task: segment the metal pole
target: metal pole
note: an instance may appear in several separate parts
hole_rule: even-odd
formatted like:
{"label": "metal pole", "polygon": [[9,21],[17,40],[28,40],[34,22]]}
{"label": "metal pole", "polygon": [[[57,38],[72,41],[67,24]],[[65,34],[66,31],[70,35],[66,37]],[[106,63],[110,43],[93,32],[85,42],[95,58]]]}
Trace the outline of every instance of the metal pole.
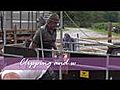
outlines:
{"label": "metal pole", "polygon": [[4,47],[6,44],[6,11],[3,11],[3,25],[4,31],[3,29],[4,35]]}
{"label": "metal pole", "polygon": [[109,62],[109,54],[107,54],[106,67],[106,80],[110,79],[109,78],[109,68],[108,70]]}
{"label": "metal pole", "polygon": [[2,40],[4,43],[4,35],[3,32],[4,34],[3,27],[3,13],[1,11],[1,26],[2,36]]}
{"label": "metal pole", "polygon": [[40,38],[41,44],[42,54],[42,58],[44,61],[44,55],[43,44],[42,33],[41,29],[40,31]]}
{"label": "metal pole", "polygon": [[[60,40],[61,42],[60,53],[62,56],[62,49],[63,49],[62,45],[63,39],[62,41],[63,35],[63,30],[62,32],[63,26],[63,11],[61,11],[60,14],[60,30],[61,28],[60,33]],[[59,80],[62,80],[62,73],[61,66],[60,64],[59,73]],[[62,58],[61,57],[61,59],[62,59]]]}
{"label": "metal pole", "polygon": [[41,44],[42,54],[42,58],[44,61],[44,55],[43,44],[42,32],[40,28],[40,38]]}
{"label": "metal pole", "polygon": [[[79,34],[77,32],[77,37],[76,42],[80,43],[79,42]],[[77,49],[75,50],[79,51],[79,44],[77,44],[76,47]]]}
{"label": "metal pole", "polygon": [[63,49],[62,45],[63,41],[63,11],[61,11],[60,14],[60,38],[61,46],[60,51],[62,54],[62,49]]}

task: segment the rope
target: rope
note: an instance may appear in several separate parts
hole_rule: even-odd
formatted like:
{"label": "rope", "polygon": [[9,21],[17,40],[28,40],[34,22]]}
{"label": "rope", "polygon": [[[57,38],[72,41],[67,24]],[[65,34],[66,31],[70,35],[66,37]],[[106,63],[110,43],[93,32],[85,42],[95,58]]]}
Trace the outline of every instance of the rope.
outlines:
{"label": "rope", "polygon": [[79,26],[75,23],[69,15],[65,12],[65,13],[72,23],[78,28],[79,28],[79,29],[83,34],[89,38],[91,37],[89,36],[85,33],[85,32],[81,30]]}
{"label": "rope", "polygon": [[[81,30],[79,26],[74,22],[76,21],[73,21],[71,17],[64,11],[64,12],[70,20],[75,26],[79,28],[79,29],[83,34],[89,38],[91,37],[89,36],[85,33],[85,32]],[[94,40],[91,41],[94,42],[95,44],[95,42],[99,44],[101,44],[107,46],[120,47],[120,46],[114,45],[111,43],[107,43],[101,42]],[[89,40],[85,40],[84,38],[84,41],[92,42]],[[93,45],[92,48],[93,50]]]}
{"label": "rope", "polygon": [[44,56],[43,45],[42,34],[41,28],[40,30],[40,39],[41,43],[42,55],[43,60],[44,60]]}
{"label": "rope", "polygon": [[[65,13],[67,16],[71,21],[71,23],[72,21],[74,25],[79,28],[79,29],[83,34],[89,38],[91,37],[89,36],[85,33],[85,32],[81,30],[79,26],[73,21],[69,15],[65,12]],[[92,48],[93,49],[93,45]],[[95,51],[93,51],[93,52],[94,52]]]}

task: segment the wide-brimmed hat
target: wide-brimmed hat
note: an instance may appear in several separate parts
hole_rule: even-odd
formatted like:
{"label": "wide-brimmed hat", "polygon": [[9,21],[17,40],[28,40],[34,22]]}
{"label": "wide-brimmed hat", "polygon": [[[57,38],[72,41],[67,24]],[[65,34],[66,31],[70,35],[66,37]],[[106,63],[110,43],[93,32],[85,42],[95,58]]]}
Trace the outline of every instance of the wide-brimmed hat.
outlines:
{"label": "wide-brimmed hat", "polygon": [[48,21],[59,22],[59,15],[55,13],[51,15],[48,19]]}

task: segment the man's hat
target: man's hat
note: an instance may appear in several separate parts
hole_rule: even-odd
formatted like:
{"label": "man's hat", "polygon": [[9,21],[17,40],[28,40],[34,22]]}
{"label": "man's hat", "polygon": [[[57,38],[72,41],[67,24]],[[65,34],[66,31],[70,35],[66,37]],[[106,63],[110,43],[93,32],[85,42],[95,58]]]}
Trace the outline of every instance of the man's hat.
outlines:
{"label": "man's hat", "polygon": [[49,20],[55,22],[59,22],[59,16],[55,13],[51,15],[48,20],[49,22]]}

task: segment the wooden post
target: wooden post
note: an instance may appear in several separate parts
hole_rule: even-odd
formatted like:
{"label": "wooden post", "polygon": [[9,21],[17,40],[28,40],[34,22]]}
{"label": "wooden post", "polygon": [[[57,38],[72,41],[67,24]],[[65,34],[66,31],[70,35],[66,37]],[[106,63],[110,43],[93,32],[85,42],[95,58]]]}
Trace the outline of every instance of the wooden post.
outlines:
{"label": "wooden post", "polygon": [[4,42],[4,36],[3,25],[3,15],[1,11],[1,17],[0,15],[1,19],[1,29],[2,35],[1,33],[2,37],[2,41]]}
{"label": "wooden post", "polygon": [[4,34],[3,32],[4,36],[4,46],[5,46],[7,42],[6,39],[7,38],[6,35],[6,11],[3,11],[3,28],[4,26],[3,30]]}
{"label": "wooden post", "polygon": [[[33,27],[34,29],[33,24],[33,11],[32,10],[31,15],[32,27],[32,33],[33,31]],[[33,35],[32,34],[32,36],[33,36]]]}
{"label": "wooden post", "polygon": [[110,21],[108,24],[108,43],[112,43],[112,23]]}
{"label": "wooden post", "polygon": [[17,34],[16,36],[17,32],[16,34],[17,30],[17,27],[15,23],[14,28],[14,42],[16,45],[17,41],[17,36],[16,38]]}
{"label": "wooden post", "polygon": [[11,29],[13,29],[13,11],[11,11]]}
{"label": "wooden post", "polygon": [[[77,32],[77,38],[76,42],[80,43],[79,42],[79,34]],[[79,51],[80,47],[79,49],[79,44],[77,44],[76,47],[77,49],[75,50]]]}
{"label": "wooden post", "polygon": [[21,28],[21,23],[22,19],[21,21],[22,17],[22,11],[20,11],[20,30]]}

